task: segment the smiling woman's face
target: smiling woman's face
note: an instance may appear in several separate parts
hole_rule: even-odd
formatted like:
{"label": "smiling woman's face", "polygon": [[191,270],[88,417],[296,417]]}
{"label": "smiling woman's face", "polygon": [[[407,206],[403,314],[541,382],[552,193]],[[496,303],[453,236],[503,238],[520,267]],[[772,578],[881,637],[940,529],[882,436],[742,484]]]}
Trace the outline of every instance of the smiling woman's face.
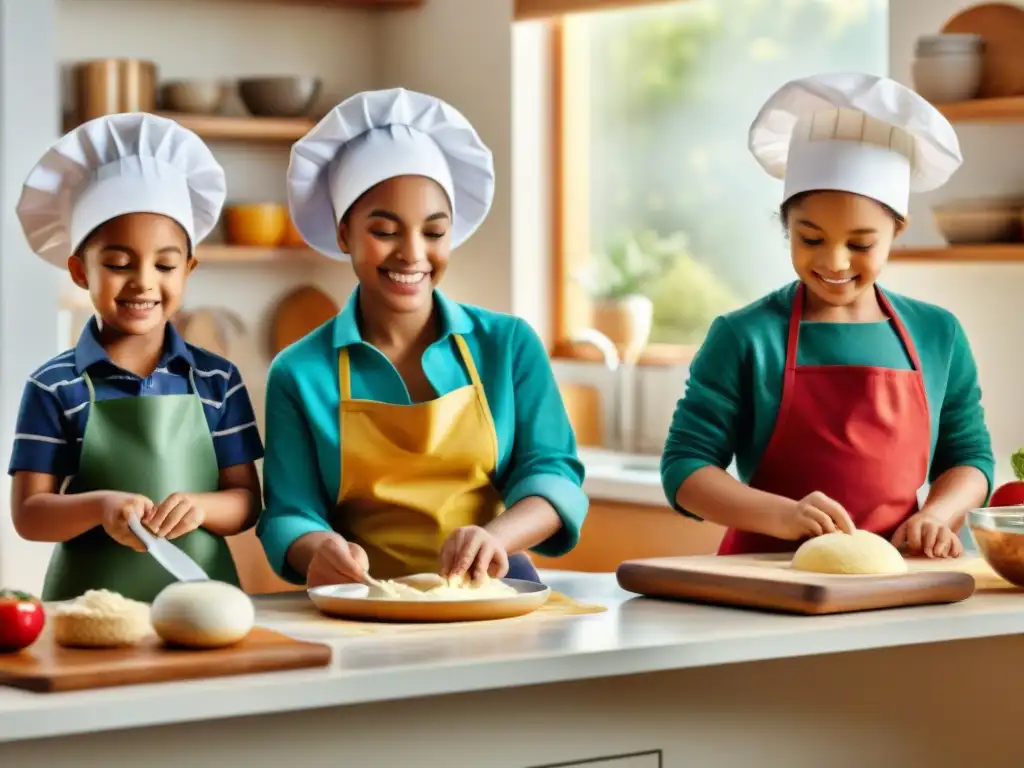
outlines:
{"label": "smiling woman's face", "polygon": [[445,191],[434,180],[419,176],[400,176],[380,183],[361,196],[351,207],[338,228],[338,243],[342,250],[349,254],[364,297],[396,313],[414,312],[429,305],[433,289],[440,281],[447,267],[451,249],[451,208]]}
{"label": "smiling woman's face", "polygon": [[791,243],[792,262],[797,274],[816,298],[831,306],[845,306],[853,304],[873,286],[888,257],[894,238],[905,228],[905,223],[876,201],[849,192],[822,191],[806,194],[796,199],[785,209],[785,221]]}

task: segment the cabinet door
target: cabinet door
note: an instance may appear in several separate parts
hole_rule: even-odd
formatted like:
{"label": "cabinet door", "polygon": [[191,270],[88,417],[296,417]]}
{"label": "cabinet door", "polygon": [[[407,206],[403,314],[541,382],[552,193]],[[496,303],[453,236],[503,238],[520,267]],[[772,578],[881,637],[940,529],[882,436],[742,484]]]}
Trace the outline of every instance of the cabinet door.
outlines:
{"label": "cabinet door", "polygon": [[629,755],[610,756],[602,758],[596,758],[544,766],[539,766],[535,768],[662,768],[662,754],[660,750]]}
{"label": "cabinet door", "polygon": [[592,500],[587,518],[582,529],[580,542],[573,551],[559,558],[548,558],[532,555],[533,563],[539,568],[596,572],[612,572],[625,560],[643,558],[715,554],[726,530],[722,526],[685,517],[667,506],[651,506]]}

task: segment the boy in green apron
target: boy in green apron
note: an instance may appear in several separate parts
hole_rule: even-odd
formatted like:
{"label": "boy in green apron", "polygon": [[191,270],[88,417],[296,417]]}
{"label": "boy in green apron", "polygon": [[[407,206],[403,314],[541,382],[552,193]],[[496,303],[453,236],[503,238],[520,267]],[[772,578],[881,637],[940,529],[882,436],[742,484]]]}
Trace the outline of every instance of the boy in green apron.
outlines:
{"label": "boy in green apron", "polygon": [[194,248],[215,226],[225,199],[225,174],[201,139],[172,120],[143,113],[110,115],[86,123],[57,141],[28,176],[17,211],[31,248],[49,263],[68,268],[75,284],[89,292],[95,311],[76,347],[51,359],[30,376],[25,387],[10,464],[13,522],[23,538],[56,543],[43,588],[44,600],[71,599],[90,589],[104,588],[147,602],[173,580],[148,553],[126,525],[132,515],[189,554],[213,579],[239,583],[225,538],[253,526],[262,506],[256,463],[264,451],[248,394],[236,368],[226,360],[184,342],[169,321],[180,305],[188,276],[196,266]]}

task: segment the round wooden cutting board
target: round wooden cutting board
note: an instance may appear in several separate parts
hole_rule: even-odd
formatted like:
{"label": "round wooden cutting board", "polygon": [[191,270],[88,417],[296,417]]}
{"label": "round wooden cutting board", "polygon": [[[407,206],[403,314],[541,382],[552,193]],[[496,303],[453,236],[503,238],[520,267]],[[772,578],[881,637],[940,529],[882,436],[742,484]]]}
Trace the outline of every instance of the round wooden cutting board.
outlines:
{"label": "round wooden cutting board", "polygon": [[977,98],[994,98],[1016,96],[1024,93],[1024,8],[1008,3],[983,3],[968,8],[950,18],[942,28],[943,33],[980,35],[984,42],[982,83]]}
{"label": "round wooden cutting board", "polygon": [[195,310],[179,313],[173,323],[186,342],[228,359],[232,356],[232,346],[245,331],[244,326],[239,318],[228,310],[221,308],[199,308]]}
{"label": "round wooden cutting board", "polygon": [[328,321],[338,314],[340,308],[333,298],[314,286],[302,286],[288,294],[277,304],[271,324],[271,355],[275,356],[288,346],[302,338]]}

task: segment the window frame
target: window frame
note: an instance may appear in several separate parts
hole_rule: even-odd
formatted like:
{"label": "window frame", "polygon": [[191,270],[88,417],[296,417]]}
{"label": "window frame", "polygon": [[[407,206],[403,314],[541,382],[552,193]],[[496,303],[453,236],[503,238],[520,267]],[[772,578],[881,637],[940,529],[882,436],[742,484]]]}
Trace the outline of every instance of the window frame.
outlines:
{"label": "window frame", "polygon": [[[590,344],[575,344],[572,336],[590,326],[592,303],[583,288],[570,278],[586,264],[590,252],[589,233],[589,39],[584,24],[574,23],[570,14],[551,19],[551,99],[552,225],[551,261],[552,267],[551,356],[556,359],[598,362],[603,360],[601,353]],[[658,367],[688,365],[700,346],[652,343],[640,355],[636,365]],[[648,2],[612,2],[596,4],[611,6],[654,4]]]}

